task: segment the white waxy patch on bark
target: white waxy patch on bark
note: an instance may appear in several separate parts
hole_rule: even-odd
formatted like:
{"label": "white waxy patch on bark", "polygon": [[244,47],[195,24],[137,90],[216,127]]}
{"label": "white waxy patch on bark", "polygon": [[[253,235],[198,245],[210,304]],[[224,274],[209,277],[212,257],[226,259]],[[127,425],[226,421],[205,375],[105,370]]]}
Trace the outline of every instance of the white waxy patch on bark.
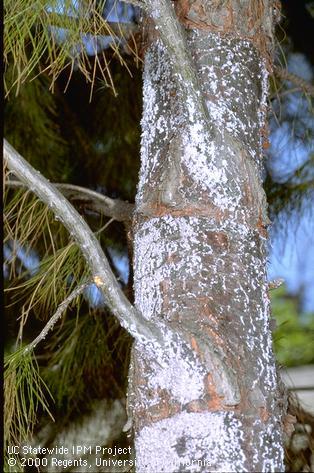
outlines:
{"label": "white waxy patch on bark", "polygon": [[167,361],[161,365],[158,361],[158,357],[150,359],[149,373],[147,371],[147,376],[145,389],[147,393],[145,397],[144,403],[141,407],[147,408],[158,404],[163,401],[163,394],[166,390],[171,397],[172,402],[177,403],[183,406],[192,401],[200,399],[204,393],[204,387],[203,380],[206,374],[204,367],[196,357],[192,359],[187,357],[182,344],[178,341],[175,346],[168,346],[164,354]]}
{"label": "white waxy patch on bark", "polygon": [[143,428],[137,437],[135,442],[138,473],[164,472],[169,473],[181,471],[194,472],[223,472],[248,471],[245,467],[245,456],[241,447],[242,427],[241,422],[231,413],[222,412],[190,413],[183,412]]}
{"label": "white waxy patch on bark", "polygon": [[165,389],[172,395],[172,399],[178,402],[182,405],[202,397],[204,390],[203,379],[205,375],[204,369],[200,367],[197,370],[195,366],[191,366],[181,355],[169,359],[169,365],[168,369],[162,369],[158,367],[154,372],[153,376],[148,379],[148,387]]}
{"label": "white waxy patch on bark", "polygon": [[[260,287],[263,280],[266,288],[267,282],[262,269],[262,260],[247,252],[246,244],[251,235],[240,227],[239,234],[237,224],[226,221],[218,225],[213,219],[194,217],[173,217],[168,215],[144,222],[135,233],[135,278],[134,282],[136,307],[148,318],[155,321],[157,325],[165,320],[175,320],[184,327],[187,322],[184,313],[189,317],[196,300],[209,300],[216,287],[230,288],[232,282],[238,278],[241,260],[246,259],[247,280],[252,282],[253,287]],[[251,291],[254,295],[255,289],[244,289],[241,284],[236,284],[232,298],[240,307],[238,322],[241,326],[235,344],[242,339],[252,353],[264,345],[265,350],[258,359],[253,381],[258,381],[265,368],[265,389],[276,389],[276,376],[272,362],[271,342],[267,329],[267,321],[268,313],[263,306],[257,306],[253,318],[251,303]],[[197,363],[185,364],[179,345],[177,353],[171,352],[164,354],[169,361],[169,365],[163,363],[163,368],[154,368],[148,378],[148,385],[168,389],[176,400],[182,404],[195,399],[203,390],[204,369],[197,369]],[[232,238],[238,240],[237,251],[232,271],[227,274],[221,271],[221,263],[230,250],[228,246],[220,251],[219,259],[209,234],[223,234],[228,229],[230,235],[232,227],[234,234]],[[195,329],[199,330],[202,324],[213,326],[228,313],[233,314],[233,307],[226,308],[222,305],[215,308],[218,319],[210,319],[199,311],[198,315],[193,312]],[[222,392],[228,403],[230,385],[227,376]],[[193,381],[195,389],[187,393],[185,385],[189,378]],[[207,371],[213,373],[215,379],[215,371],[210,368],[215,365],[214,353],[212,353],[213,360],[208,362]],[[255,323],[260,319],[266,330],[261,332],[260,326]],[[149,399],[150,406],[160,400]],[[216,382],[222,386],[222,375]],[[193,286],[193,292],[187,289]],[[251,377],[247,383],[253,382]]]}
{"label": "white waxy patch on bark", "polygon": [[[168,114],[169,104],[165,98],[175,89],[171,65],[164,47],[159,40],[146,54],[144,77],[144,110],[142,122],[142,165],[136,201],[139,206],[143,201],[144,186],[152,179],[156,179],[155,171],[165,164],[161,149],[167,150],[167,145],[172,141],[174,133],[178,133],[181,138],[181,164],[200,190],[206,191],[213,204],[222,209],[239,213],[245,219],[242,198],[246,180],[254,178],[254,166],[261,167],[261,158],[260,131],[264,122],[266,93],[267,72],[262,60],[257,61],[255,48],[250,49],[248,41],[240,41],[231,49],[232,41],[217,38],[217,50],[221,52],[220,60],[215,62],[210,54],[211,48],[204,54],[208,61],[199,61],[198,66],[202,84],[207,96],[211,98],[208,102],[209,113],[216,131],[215,139],[209,136],[207,125],[198,119],[192,96],[184,98],[188,117],[185,121],[184,109],[181,113]],[[248,57],[257,70],[251,80],[246,62]],[[243,83],[241,91],[243,95],[239,103],[237,83]],[[229,46],[229,58],[225,64],[222,58]],[[191,33],[191,44],[196,37],[200,33]],[[251,177],[246,174],[251,165],[253,171]],[[233,167],[239,169],[246,166],[243,171],[235,173]],[[255,83],[259,81],[262,85],[261,90],[257,89]],[[226,79],[218,78],[218,74],[225,75]],[[255,109],[255,115],[247,113]],[[246,54],[242,53],[242,48],[246,48]],[[164,86],[158,88],[160,81]],[[212,60],[215,64],[207,64]],[[244,153],[243,158],[238,157]]]}
{"label": "white waxy patch on bark", "polygon": [[[204,239],[204,235],[200,231],[199,224],[204,223],[204,219],[200,219],[196,217],[184,218],[177,218],[167,215],[161,218],[151,219],[143,224],[140,231],[135,234],[134,248],[135,254],[135,264],[134,268],[135,278],[134,286],[135,290],[136,305],[146,318],[163,315],[166,317],[171,315],[168,307],[166,311],[162,309],[163,298],[162,283],[171,285],[174,281],[174,274],[187,280],[197,276],[201,286],[202,282],[201,272],[203,256],[212,253],[212,247]],[[181,310],[181,302],[178,301],[171,311],[173,312]],[[194,292],[183,294],[188,298],[196,298],[198,294]]]}
{"label": "white waxy patch on bark", "polygon": [[[163,94],[169,95],[170,91],[174,88],[174,84],[170,62],[161,60],[165,53],[165,48],[159,40],[158,42],[158,48],[149,49],[145,58],[145,66],[143,76],[143,116],[141,122],[142,131],[141,154],[142,158],[141,163],[141,170],[139,178],[138,191],[136,197],[136,203],[138,204],[142,201],[143,195],[143,186],[152,179],[153,173],[161,165],[160,154],[162,145],[166,143],[172,133],[180,124],[180,120],[167,112],[163,105]],[[161,77],[165,83],[164,91],[157,91],[156,85]],[[156,142],[160,142],[160,146],[156,147]]]}
{"label": "white waxy patch on bark", "polygon": [[[253,464],[262,464],[260,470],[267,473],[272,472],[285,471],[282,466],[282,470],[278,468],[279,465],[284,465],[284,451],[281,444],[278,440],[274,442],[274,434],[278,428],[278,424],[270,423],[266,426],[259,420],[254,421],[254,427],[258,426],[261,433],[260,435],[259,442],[254,450],[253,459]],[[260,458],[259,458],[261,454],[262,458],[262,462],[260,463]]]}

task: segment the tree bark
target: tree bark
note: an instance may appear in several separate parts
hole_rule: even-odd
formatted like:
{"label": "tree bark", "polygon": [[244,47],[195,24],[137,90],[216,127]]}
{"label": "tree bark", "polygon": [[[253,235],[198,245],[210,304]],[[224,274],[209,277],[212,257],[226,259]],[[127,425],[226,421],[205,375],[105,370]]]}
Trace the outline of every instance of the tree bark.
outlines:
{"label": "tree bark", "polygon": [[[186,40],[193,67],[197,73],[199,88],[194,95],[180,85],[171,52],[160,39],[152,24],[148,25],[148,47],[145,54],[141,157],[141,167],[133,229],[134,237],[134,276],[135,304],[143,316],[160,327],[169,326],[178,336],[176,344],[166,344],[163,362],[135,342],[129,380],[128,405],[133,424],[138,472],[283,471],[283,458],[280,396],[271,342],[268,288],[266,276],[267,211],[261,176],[267,88],[267,71],[271,55],[272,1],[238,2],[176,2],[177,13],[186,27]],[[196,95],[203,96],[208,112],[206,123],[194,112]],[[158,22],[158,7],[153,13]]]}

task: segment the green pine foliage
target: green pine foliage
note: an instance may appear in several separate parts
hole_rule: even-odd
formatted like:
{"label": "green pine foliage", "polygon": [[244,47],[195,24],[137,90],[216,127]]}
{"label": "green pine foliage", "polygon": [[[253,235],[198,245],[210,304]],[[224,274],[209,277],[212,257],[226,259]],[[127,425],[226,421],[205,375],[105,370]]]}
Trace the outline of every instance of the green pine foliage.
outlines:
{"label": "green pine foliage", "polygon": [[[68,420],[87,410],[95,399],[122,398],[125,388],[131,340],[116,320],[105,308],[90,309],[82,293],[67,309],[53,328],[33,351],[27,347],[41,331],[60,305],[78,285],[90,278],[89,270],[78,248],[60,222],[55,220],[54,215],[29,190],[22,188],[11,188],[8,183],[5,187],[5,243],[13,251],[5,263],[10,278],[6,281],[6,317],[7,327],[6,347],[9,353],[5,366],[5,387],[6,410],[5,433],[6,445],[19,444],[30,439],[35,426],[46,419],[47,413],[53,412],[55,419],[63,424]],[[36,251],[40,258],[39,266],[34,272],[19,265],[17,243],[24,248]],[[113,238],[110,231],[112,227],[111,220],[105,222],[94,217],[91,221],[91,228],[95,228],[95,235],[101,239],[103,246],[113,245]],[[11,177],[5,171],[5,183]],[[23,340],[23,348],[13,348],[21,345]]]}
{"label": "green pine foliage", "polygon": [[279,214],[284,209],[290,209],[294,211],[301,211],[302,204],[304,201],[304,197],[308,196],[312,199],[314,188],[313,167],[314,169],[314,153],[308,157],[310,158],[285,182],[281,183],[274,182],[268,173],[265,183],[265,191],[266,191],[271,213],[273,217]]}
{"label": "green pine foliage", "polygon": [[314,363],[314,314],[306,318],[307,322],[301,322],[297,298],[288,295],[284,286],[272,291],[272,313],[277,323],[277,327],[274,333],[274,345],[278,363],[286,367],[290,367]]}
{"label": "green pine foliage", "polygon": [[33,352],[25,347],[21,347],[12,353],[6,356],[4,364],[5,371],[4,378],[4,442],[5,446],[17,445],[29,438],[33,431],[36,423],[39,409],[43,410],[53,419],[49,407],[49,401],[51,401],[51,395],[47,386],[39,374],[39,370],[38,363]]}
{"label": "green pine foliage", "polygon": [[[270,219],[275,219],[283,209],[290,215],[293,211],[301,211],[302,204],[307,197],[313,198],[314,184],[313,174],[314,164],[314,155],[312,151],[313,135],[313,127],[311,123],[314,110],[313,105],[313,97],[304,92],[301,87],[291,83],[287,80],[279,80],[274,73],[269,80],[270,86],[269,97],[270,111],[269,118],[279,126],[284,123],[289,126],[282,144],[290,155],[293,161],[297,147],[301,146],[308,149],[308,159],[293,172],[281,177],[280,181],[273,179],[271,174],[267,171],[264,186],[269,206]],[[287,69],[287,58],[293,51],[293,46],[290,39],[285,34],[285,24],[277,33],[277,55],[275,59],[275,65],[285,70]],[[291,106],[290,99],[293,95],[293,106]],[[276,155],[271,157],[276,159]]]}
{"label": "green pine foliage", "polygon": [[[4,0],[4,57],[6,65],[12,65],[14,72],[14,82],[5,80],[5,88],[8,94],[16,88],[17,93],[20,89],[21,85],[33,78],[43,71],[48,73],[51,79],[51,88],[61,73],[67,68],[69,80],[74,69],[78,69],[93,87],[95,80],[96,68],[100,73],[107,86],[114,88],[114,83],[110,71],[109,62],[104,51],[101,52],[92,59],[87,55],[84,45],[83,34],[89,34],[94,36],[103,35],[110,35],[114,41],[110,47],[111,53],[124,65],[124,59],[119,50],[117,37],[110,26],[101,15],[107,0],[89,0],[82,2],[78,2],[74,10],[72,0],[63,0],[61,10],[59,0],[21,0],[17,2],[13,0]],[[53,33],[52,27],[60,34],[67,41],[58,41],[57,35]],[[129,52],[136,53],[130,45]],[[103,61],[100,68],[100,57]]]}
{"label": "green pine foliage", "polygon": [[129,67],[132,72],[132,81],[117,63],[112,64],[112,74],[115,81],[118,85],[116,97],[112,92],[104,90],[101,82],[89,109],[94,121],[86,120],[86,132],[90,138],[96,153],[86,161],[86,166],[91,170],[96,168],[101,172],[102,182],[108,189],[110,193],[118,190],[121,197],[130,201],[134,200],[139,170],[140,121],[142,108],[141,72],[129,59]]}
{"label": "green pine foliage", "polygon": [[[56,221],[53,213],[28,190],[24,189],[13,190],[6,186],[4,223],[5,235],[4,242],[11,250],[11,256],[5,261],[9,274],[10,282],[6,290],[9,295],[9,306],[18,304],[23,306],[23,317],[27,319],[31,309],[39,318],[46,319],[74,288],[78,284],[87,279],[89,273],[80,251],[71,239],[60,222]],[[39,266],[33,273],[24,268],[20,268],[18,264],[18,247],[25,248],[26,254],[35,249],[41,258]]]}
{"label": "green pine foliage", "polygon": [[[65,320],[59,328],[53,334],[47,344],[47,348],[51,354],[47,365],[43,371],[43,375],[53,394],[56,404],[56,408],[61,409],[69,416],[77,406],[83,403],[87,406],[95,398],[107,398],[124,395],[123,385],[116,381],[126,378],[128,359],[127,355],[130,339],[127,334],[121,334],[118,322],[107,313],[94,312],[90,311],[85,314],[77,310],[76,317],[74,314]],[[118,357],[117,342],[122,353]]]}
{"label": "green pine foliage", "polygon": [[[22,153],[25,157],[35,168],[44,173],[47,178],[58,182],[65,182],[69,179],[73,165],[70,159],[68,145],[65,139],[63,139],[58,121],[58,101],[56,96],[49,91],[50,80],[46,74],[42,74],[35,80],[26,82],[20,89],[18,95],[11,94],[7,99],[5,106],[5,111],[4,134],[8,140],[16,149]],[[13,67],[11,66],[5,75],[8,82],[13,83]]]}

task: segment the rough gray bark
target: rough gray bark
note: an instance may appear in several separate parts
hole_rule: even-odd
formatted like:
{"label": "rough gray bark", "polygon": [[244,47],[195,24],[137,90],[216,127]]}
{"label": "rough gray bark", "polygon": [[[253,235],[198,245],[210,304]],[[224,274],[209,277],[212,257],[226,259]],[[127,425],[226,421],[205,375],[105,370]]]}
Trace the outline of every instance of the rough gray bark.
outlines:
{"label": "rough gray bark", "polygon": [[[167,363],[161,366],[136,343],[133,352],[133,364],[130,376],[129,407],[133,420],[138,472],[283,471],[283,457],[280,400],[269,325],[269,302],[266,269],[267,208],[260,174],[262,157],[262,131],[265,125],[267,82],[266,58],[262,56],[256,42],[232,35],[224,35],[203,29],[189,30],[187,40],[200,87],[196,94],[203,97],[207,105],[209,118],[205,124],[200,113],[193,114],[201,102],[194,100],[195,94],[179,83],[172,50],[153,34],[145,58],[141,157],[142,161],[134,224],[134,281],[136,306],[148,320],[169,326],[195,353],[196,363],[190,363],[180,345],[167,353]],[[162,15],[157,5],[153,16],[162,26]],[[265,12],[261,19],[266,21],[265,32],[272,20]]]}

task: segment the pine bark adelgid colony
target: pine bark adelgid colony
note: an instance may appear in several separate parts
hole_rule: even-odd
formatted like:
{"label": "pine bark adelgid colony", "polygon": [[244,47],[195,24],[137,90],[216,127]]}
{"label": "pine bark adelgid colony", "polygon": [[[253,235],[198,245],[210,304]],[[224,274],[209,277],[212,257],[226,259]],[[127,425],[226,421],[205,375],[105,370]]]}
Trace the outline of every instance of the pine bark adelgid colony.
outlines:
{"label": "pine bark adelgid colony", "polygon": [[274,24],[278,16],[278,5],[271,0],[217,1],[178,0],[174,2],[153,0],[145,2],[144,100],[142,121],[141,166],[134,221],[134,283],[136,308],[164,334],[165,344],[160,350],[146,350],[136,341],[133,348],[128,398],[129,414],[133,424],[138,472],[283,471],[282,412],[271,339],[268,288],[266,277],[267,210],[261,175],[266,124],[267,77],[271,67]]}
{"label": "pine bark adelgid colony", "polygon": [[[141,167],[132,226],[135,305],[131,304],[121,289],[99,242],[85,221],[54,184],[50,183],[28,163],[5,140],[4,154],[10,171],[48,206],[67,229],[80,249],[91,272],[92,281],[102,290],[109,308],[134,339],[129,376],[127,429],[134,432],[137,473],[212,472],[268,472],[283,471],[283,427],[286,403],[277,374],[272,349],[268,287],[266,275],[267,241],[267,204],[262,184],[263,148],[267,143],[267,81],[272,68],[274,26],[279,16],[279,4],[274,0],[124,0],[142,7],[143,49],[144,53]],[[102,209],[110,216],[116,212],[116,220],[126,219],[110,199]]]}

